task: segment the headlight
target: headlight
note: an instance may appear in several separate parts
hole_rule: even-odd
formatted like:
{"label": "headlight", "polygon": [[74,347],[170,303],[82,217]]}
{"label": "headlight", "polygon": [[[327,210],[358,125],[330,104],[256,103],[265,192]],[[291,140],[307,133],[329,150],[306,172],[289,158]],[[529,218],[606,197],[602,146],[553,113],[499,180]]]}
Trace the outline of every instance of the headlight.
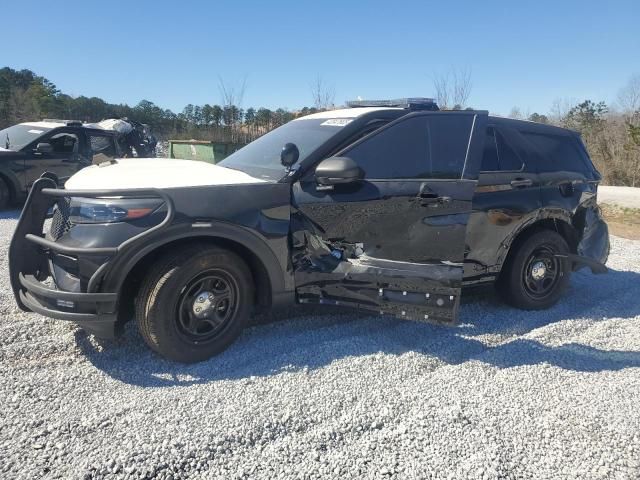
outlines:
{"label": "headlight", "polygon": [[98,199],[77,197],[73,197],[70,202],[69,211],[69,222],[76,224],[99,223],[109,223],[140,219],[150,214],[159,208],[163,204],[162,200],[156,199],[115,199],[106,198]]}

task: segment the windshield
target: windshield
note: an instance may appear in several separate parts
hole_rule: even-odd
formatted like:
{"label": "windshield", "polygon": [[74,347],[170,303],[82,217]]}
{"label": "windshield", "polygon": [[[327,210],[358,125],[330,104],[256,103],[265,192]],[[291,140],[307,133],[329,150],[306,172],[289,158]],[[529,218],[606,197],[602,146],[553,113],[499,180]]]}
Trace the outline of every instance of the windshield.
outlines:
{"label": "windshield", "polygon": [[17,151],[30,143],[51,129],[34,124],[19,124],[0,130],[0,148]]}
{"label": "windshield", "polygon": [[280,154],[283,147],[286,143],[295,143],[301,153],[298,162],[302,162],[311,153],[331,137],[340,131],[351,119],[343,118],[337,119],[317,118],[315,119],[306,119],[294,120],[262,136],[223,160],[219,165],[230,168],[245,171],[255,176],[271,179],[281,179],[286,171],[280,162]]}

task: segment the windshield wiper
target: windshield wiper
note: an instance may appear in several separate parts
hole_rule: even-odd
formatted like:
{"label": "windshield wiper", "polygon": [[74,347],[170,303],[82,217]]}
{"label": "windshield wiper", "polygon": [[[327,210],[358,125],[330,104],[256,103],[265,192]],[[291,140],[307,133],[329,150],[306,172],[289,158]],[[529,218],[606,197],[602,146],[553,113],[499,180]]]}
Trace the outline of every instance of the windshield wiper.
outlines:
{"label": "windshield wiper", "polygon": [[10,148],[10,141],[8,133],[6,133],[6,136],[5,149],[9,150]]}

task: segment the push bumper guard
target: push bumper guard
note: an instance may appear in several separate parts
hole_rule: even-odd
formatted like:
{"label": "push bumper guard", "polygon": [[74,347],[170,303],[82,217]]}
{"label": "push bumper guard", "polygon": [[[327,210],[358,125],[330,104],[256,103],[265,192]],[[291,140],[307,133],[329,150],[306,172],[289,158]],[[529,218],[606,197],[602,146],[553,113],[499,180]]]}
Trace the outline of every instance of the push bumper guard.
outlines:
{"label": "push bumper guard", "polygon": [[[18,305],[23,311],[32,311],[48,317],[75,322],[86,330],[104,338],[113,338],[116,333],[118,292],[98,292],[99,286],[111,259],[123,250],[144,239],[148,235],[169,225],[174,215],[174,204],[164,192],[156,189],[85,191],[59,189],[51,178],[43,177],[35,182],[29,194],[13,236],[9,250],[9,262],[11,286]],[[72,247],[45,238],[43,231],[44,223],[51,208],[64,197],[100,198],[105,197],[161,198],[166,206],[166,216],[160,223],[114,247]],[[50,256],[54,253],[79,258],[105,259],[88,281],[85,292],[72,292],[59,290],[54,281],[45,283],[49,276],[53,280],[49,265]]]}

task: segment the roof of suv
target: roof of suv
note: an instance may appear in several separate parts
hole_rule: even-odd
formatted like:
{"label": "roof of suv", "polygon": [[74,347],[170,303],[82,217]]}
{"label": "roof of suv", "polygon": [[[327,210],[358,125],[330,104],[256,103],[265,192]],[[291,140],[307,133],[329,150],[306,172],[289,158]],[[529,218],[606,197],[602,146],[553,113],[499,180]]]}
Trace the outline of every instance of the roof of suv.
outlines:
{"label": "roof of suv", "polygon": [[87,124],[73,121],[55,120],[47,120],[49,119],[41,121],[27,122],[20,123],[19,125],[50,130],[58,128],[69,127],[74,128],[72,127],[82,128],[91,131],[97,131],[109,135],[115,134],[116,132],[112,130],[99,128],[96,124]]}
{"label": "roof of suv", "polygon": [[31,127],[51,129],[67,126],[66,125],[65,123],[48,121],[36,121],[34,122],[24,122],[19,125],[22,125]]}
{"label": "roof of suv", "polygon": [[318,119],[348,118],[356,118],[366,114],[372,113],[377,111],[400,110],[404,109],[397,107],[357,107],[355,108],[348,108],[332,110],[328,110],[315,113],[296,118],[295,120]]}
{"label": "roof of suv", "polygon": [[489,116],[489,124],[507,126],[521,130],[542,133],[546,132],[564,135],[570,134],[579,135],[579,132],[566,128],[560,127],[553,125],[540,123],[527,120],[515,119],[497,116],[491,115],[493,116]]}
{"label": "roof of suv", "polygon": [[[566,135],[571,134],[578,135],[577,131],[552,125],[523,120],[515,119],[493,115],[489,115],[489,124],[508,126],[522,130],[553,133]],[[355,118],[378,111],[397,111],[406,110],[407,113],[415,111],[399,107],[355,107],[324,111],[296,118],[295,120],[312,119]],[[457,112],[457,110],[444,110],[439,113]]]}

